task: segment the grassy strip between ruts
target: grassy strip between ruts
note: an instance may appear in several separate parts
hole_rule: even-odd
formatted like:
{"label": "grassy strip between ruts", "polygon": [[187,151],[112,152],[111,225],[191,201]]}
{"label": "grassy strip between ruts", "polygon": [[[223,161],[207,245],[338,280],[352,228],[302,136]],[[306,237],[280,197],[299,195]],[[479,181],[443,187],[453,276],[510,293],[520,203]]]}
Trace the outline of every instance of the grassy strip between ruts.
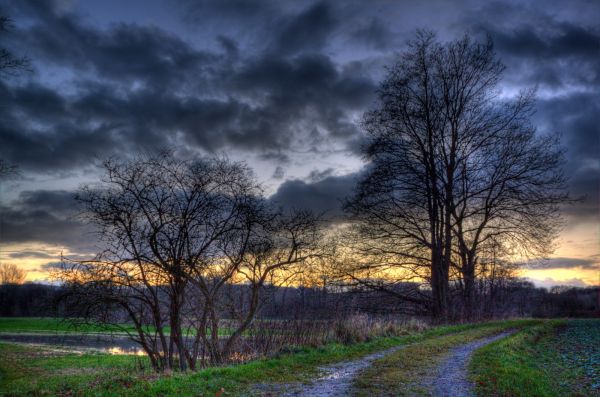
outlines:
{"label": "grassy strip between ruts", "polygon": [[600,320],[553,320],[528,329],[511,337],[498,341],[483,348],[475,353],[470,364],[471,377],[477,386],[477,395],[482,396],[509,396],[513,397],[530,396],[546,397],[561,396],[600,396]]}
{"label": "grassy strip between ruts", "polygon": [[481,324],[471,327],[463,332],[446,335],[438,338],[425,340],[421,343],[409,345],[395,353],[374,362],[372,366],[362,373],[354,383],[354,395],[361,396],[426,396],[431,395],[431,385],[436,372],[436,368],[448,352],[453,348],[487,336],[493,335],[505,330],[515,328],[525,328],[539,324],[542,320],[512,320],[504,322]]}
{"label": "grassy strip between ruts", "polygon": [[117,395],[140,396],[212,396],[223,388],[223,396],[247,395],[252,384],[263,382],[283,382],[306,381],[318,375],[318,366],[335,362],[348,360],[397,345],[431,340],[454,334],[471,333],[475,330],[490,331],[524,325],[530,322],[521,320],[516,322],[497,322],[438,327],[422,332],[399,337],[378,338],[366,343],[350,345],[331,344],[317,348],[299,348],[295,352],[244,364],[203,370],[195,373],[177,373],[169,375],[156,375],[147,370],[143,372],[140,367],[148,368],[147,361],[143,358],[131,356],[115,356],[100,354],[75,354],[53,353],[46,349],[4,344],[0,344],[0,395],[13,396],[24,395],[113,396]]}

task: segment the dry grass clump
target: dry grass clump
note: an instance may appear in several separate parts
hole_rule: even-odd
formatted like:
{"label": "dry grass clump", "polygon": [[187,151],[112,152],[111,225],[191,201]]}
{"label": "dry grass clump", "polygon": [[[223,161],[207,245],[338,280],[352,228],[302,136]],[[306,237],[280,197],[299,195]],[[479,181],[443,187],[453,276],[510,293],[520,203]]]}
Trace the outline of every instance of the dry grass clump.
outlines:
{"label": "dry grass clump", "polygon": [[353,314],[333,320],[264,320],[256,321],[246,335],[239,342],[235,350],[235,357],[230,358],[232,362],[245,361],[261,357],[266,357],[285,352],[293,352],[306,347],[316,347],[331,343],[351,344],[365,342],[377,337],[387,337],[405,335],[427,329],[428,325],[424,321],[413,318],[400,319],[389,317],[376,317],[365,314]]}
{"label": "dry grass clump", "polygon": [[424,321],[412,318],[401,320],[389,318],[384,318],[372,317],[365,314],[356,314],[338,320],[334,322],[333,327],[336,342],[347,344],[358,343],[368,341],[375,337],[396,336],[405,335],[414,332],[421,331],[429,327]]}

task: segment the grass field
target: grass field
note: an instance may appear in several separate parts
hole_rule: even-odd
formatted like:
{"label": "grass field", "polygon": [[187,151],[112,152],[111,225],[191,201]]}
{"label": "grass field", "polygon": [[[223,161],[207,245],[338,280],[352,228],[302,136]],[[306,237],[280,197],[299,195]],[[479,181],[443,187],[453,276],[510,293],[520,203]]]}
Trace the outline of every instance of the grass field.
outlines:
{"label": "grass field", "polygon": [[[136,331],[133,325],[125,324],[114,326],[102,324],[76,323],[78,322],[56,318],[37,318],[33,317],[29,318],[4,318],[0,317],[0,332],[15,333],[47,333],[51,334],[74,333],[125,333],[130,332],[135,333]],[[219,335],[229,335],[232,331],[228,328],[222,326],[219,330]],[[164,327],[166,334],[170,333],[170,327]]]}
{"label": "grass field", "polygon": [[119,396],[214,396],[223,389],[222,396],[249,395],[253,383],[306,382],[319,375],[319,366],[360,357],[367,354],[401,344],[407,346],[396,353],[374,363],[373,367],[363,372],[355,382],[356,395],[426,395],[415,380],[430,374],[432,368],[454,346],[507,329],[518,328],[522,330],[513,336],[483,348],[474,355],[471,367],[471,375],[478,385],[478,395],[485,396],[565,395],[594,397],[598,380],[598,350],[600,334],[600,322],[591,320],[572,321],[515,320],[509,321],[439,327],[399,337],[378,338],[365,343],[350,345],[331,344],[318,348],[298,348],[291,352],[240,365],[206,369],[195,373],[153,374],[145,357],[101,354],[77,354],[47,348],[0,343],[0,396]]}
{"label": "grass field", "polygon": [[133,326],[124,325],[125,329],[99,324],[75,324],[72,322],[56,318],[0,318],[0,332],[23,333],[86,333],[97,333],[117,331],[123,331],[127,330],[134,331]]}
{"label": "grass field", "polygon": [[377,361],[355,381],[356,396],[422,396],[429,395],[429,391],[425,387],[423,383],[427,383],[427,378],[434,374],[437,366],[440,361],[450,349],[456,346],[465,344],[477,339],[496,334],[509,329],[524,329],[540,324],[540,320],[514,320],[509,321],[475,324],[458,333],[454,333],[426,340],[420,343],[410,345],[397,352]]}
{"label": "grass field", "polygon": [[487,346],[476,352],[470,365],[472,380],[477,384],[478,395],[509,396],[519,397],[524,396],[555,397],[562,396],[600,396],[600,319],[592,320],[554,320],[529,328],[518,334]]}
{"label": "grass field", "polygon": [[292,353],[236,366],[208,369],[192,374],[154,375],[149,369],[145,359],[133,356],[114,356],[103,354],[70,354],[43,348],[0,344],[0,355],[4,358],[0,364],[0,388],[7,396],[18,395],[67,395],[90,396],[130,395],[135,396],[212,396],[224,387],[224,395],[243,395],[252,384],[260,382],[280,382],[303,381],[310,379],[318,373],[317,367],[329,363],[350,359],[400,344],[412,343],[470,329],[469,324],[459,326],[441,327],[401,337],[381,338],[365,343],[350,345],[331,344],[318,348],[303,348]]}

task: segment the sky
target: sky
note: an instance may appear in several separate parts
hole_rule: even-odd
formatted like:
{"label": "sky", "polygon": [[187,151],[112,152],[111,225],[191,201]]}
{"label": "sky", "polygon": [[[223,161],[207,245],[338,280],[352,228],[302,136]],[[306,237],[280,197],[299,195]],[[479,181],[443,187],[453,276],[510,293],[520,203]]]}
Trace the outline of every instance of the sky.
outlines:
{"label": "sky", "polygon": [[600,126],[600,2],[591,0],[557,1],[312,1],[78,0],[11,0],[0,3],[0,13],[13,19],[13,31],[0,37],[1,46],[31,59],[31,71],[0,79],[0,158],[19,167],[20,177],[0,182],[0,260],[27,268],[29,281],[43,279],[62,254],[74,258],[92,253],[97,249],[92,233],[77,218],[72,194],[80,185],[97,181],[99,160],[169,147],[182,156],[223,155],[249,163],[271,199],[285,206],[304,207],[336,216],[365,164],[359,152],[364,136],[359,123],[364,112],[375,105],[377,85],[418,28],[434,29],[442,42],[469,34],[480,40],[492,37],[498,55],[507,67],[500,88],[508,98],[522,89],[537,87],[538,97],[534,122],[540,133],[557,132],[562,135],[571,195],[582,200],[564,209],[565,225],[552,258],[523,268],[522,275],[545,287],[559,284],[581,286],[600,284]]}

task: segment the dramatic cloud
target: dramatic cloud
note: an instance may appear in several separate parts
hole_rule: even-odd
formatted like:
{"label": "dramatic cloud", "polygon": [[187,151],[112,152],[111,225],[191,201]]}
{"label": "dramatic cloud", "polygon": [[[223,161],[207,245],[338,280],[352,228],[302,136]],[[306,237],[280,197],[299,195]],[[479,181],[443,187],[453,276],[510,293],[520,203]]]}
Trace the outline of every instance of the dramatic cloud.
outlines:
{"label": "dramatic cloud", "polygon": [[37,251],[22,251],[18,252],[13,252],[8,255],[9,258],[18,259],[27,259],[31,258],[38,259],[49,259],[55,257],[55,255],[52,255],[45,252]]}
{"label": "dramatic cloud", "polygon": [[[376,87],[370,77],[357,75],[337,64],[329,56],[319,53],[335,23],[331,7],[324,3],[316,4],[295,14],[280,16],[278,33],[260,50],[240,54],[235,39],[220,34],[213,38],[220,48],[198,49],[187,41],[160,28],[120,22],[100,30],[72,13],[59,12],[50,3],[30,3],[20,3],[15,12],[33,20],[32,24],[20,31],[17,38],[28,50],[40,74],[25,85],[1,84],[0,91],[11,106],[0,108],[2,156],[26,169],[37,171],[82,167],[94,159],[114,155],[125,155],[133,150],[150,150],[167,146],[186,146],[208,152],[231,148],[254,152],[264,157],[286,161],[290,150],[328,151],[342,147],[359,134],[353,116],[362,112],[373,96]],[[47,84],[41,81],[42,65],[60,70],[59,76]]]}
{"label": "dramatic cloud", "polygon": [[270,199],[286,207],[307,208],[339,217],[342,200],[349,195],[360,171],[360,146],[364,139],[359,124],[362,114],[374,104],[377,83],[417,28],[435,29],[442,41],[470,33],[478,40],[490,36],[500,57],[507,67],[501,88],[504,95],[511,95],[524,88],[537,87],[539,99],[534,122],[541,133],[561,133],[566,151],[566,170],[573,196],[586,199],[564,210],[573,224],[588,222],[599,213],[600,127],[596,119],[600,111],[600,27],[596,21],[600,4],[583,0],[570,2],[508,1],[481,2],[474,0],[419,2],[304,0],[294,2],[239,0],[226,1],[184,0],[173,2],[132,2],[117,12],[105,2],[12,1],[1,9],[15,21],[15,28],[2,42],[16,54],[27,55],[35,72],[0,81],[0,158],[19,167],[24,178],[2,201],[2,243],[33,241],[81,247],[87,243],[83,227],[72,217],[68,196],[78,180],[90,180],[95,162],[108,156],[125,157],[138,152],[174,147],[190,156],[223,152],[260,170],[259,178],[276,191]]}
{"label": "dramatic cloud", "polygon": [[586,259],[576,258],[555,257],[553,258],[537,261],[530,262],[527,266],[527,268],[536,270],[541,269],[564,269],[573,268],[594,269],[598,269],[600,272],[600,261],[598,258],[592,257]]}
{"label": "dramatic cloud", "polygon": [[549,289],[556,286],[563,286],[580,287],[582,288],[591,286],[581,279],[577,278],[573,278],[564,280],[557,280],[549,277],[542,279],[530,279],[536,286]]}
{"label": "dramatic cloud", "polygon": [[307,182],[300,180],[288,180],[281,184],[276,193],[269,198],[272,202],[286,208],[307,209],[315,212],[320,213],[329,218],[342,216],[342,211],[343,201],[350,196],[357,181],[358,175],[354,174],[339,176],[330,176],[331,170],[327,170],[323,173],[311,173],[311,181]]}
{"label": "dramatic cloud", "polygon": [[[77,206],[72,192],[59,190],[55,191],[25,191],[21,192],[18,199],[12,202],[7,206],[0,207],[2,214],[2,227],[1,236],[3,244],[28,243],[33,242],[70,247],[77,250],[84,250],[89,249],[95,245],[89,228],[77,220]],[[45,254],[33,252],[21,252],[10,256],[14,258],[27,256],[41,258]]]}

